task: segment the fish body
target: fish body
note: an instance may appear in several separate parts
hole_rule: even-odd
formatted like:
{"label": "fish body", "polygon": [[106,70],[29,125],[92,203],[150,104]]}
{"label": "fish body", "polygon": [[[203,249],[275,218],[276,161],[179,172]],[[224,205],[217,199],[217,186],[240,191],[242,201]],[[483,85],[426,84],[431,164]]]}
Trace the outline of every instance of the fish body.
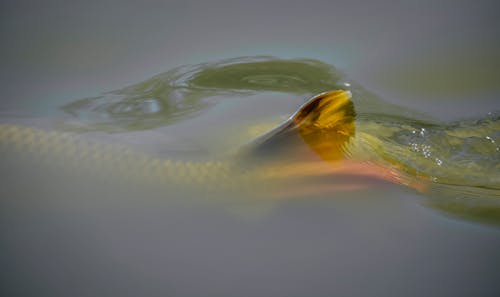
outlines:
{"label": "fish body", "polygon": [[[276,128],[252,141],[238,153],[216,160],[199,160],[167,159],[132,150],[127,146],[86,139],[75,133],[49,131],[37,128],[8,124],[0,124],[0,142],[4,150],[18,155],[27,156],[37,164],[44,164],[58,167],[69,172],[83,172],[106,179],[126,181],[138,181],[164,185],[168,187],[196,188],[205,191],[236,191],[274,188],[267,192],[268,196],[279,197],[325,191],[325,188],[340,190],[349,190],[364,187],[362,180],[367,179],[389,180],[394,181],[395,176],[393,172],[375,164],[363,163],[343,158],[345,146],[354,134],[353,111],[349,93],[345,91],[336,91],[315,96],[294,115]],[[334,180],[312,185],[303,181],[325,176],[337,176],[338,183]],[[351,117],[347,119],[343,105],[338,105],[342,100],[351,110]],[[346,123],[350,127],[341,132],[339,123]],[[293,163],[284,155],[295,155]],[[351,181],[338,178],[343,175],[350,177]],[[295,191],[289,194],[290,184],[294,185]],[[278,155],[270,154],[269,150],[275,150]],[[310,106],[315,103],[323,103],[319,106]],[[352,177],[362,177],[356,182]],[[321,117],[313,119],[314,115]]]}
{"label": "fish body", "polygon": [[[500,131],[499,122],[495,120],[479,122],[474,126],[455,125],[457,126],[423,128],[424,124],[401,122],[356,120],[356,115],[349,91],[337,90],[314,96],[285,122],[251,142],[236,155],[217,160],[198,161],[165,159],[135,151],[125,146],[84,139],[75,133],[48,131],[36,128],[9,124],[0,124],[0,141],[3,147],[30,155],[53,164],[60,162],[73,170],[84,170],[105,176],[146,180],[169,184],[203,187],[209,189],[237,188],[256,183],[271,183],[275,180],[300,180],[310,176],[342,175],[367,177],[405,185],[424,192],[428,183],[442,183],[499,190],[499,155],[498,148],[491,137]],[[463,151],[447,145],[464,146],[471,137],[490,142],[492,148],[483,152],[484,164],[478,164],[469,159],[456,160]],[[445,157],[434,152],[448,150],[449,154]],[[294,156],[294,162],[281,157],[288,154]],[[466,166],[468,172],[459,171],[459,166]],[[436,141],[440,141],[443,147],[435,148]],[[435,137],[428,136],[423,140],[426,133]]]}
{"label": "fish body", "polygon": [[[499,150],[500,126],[499,117],[495,115],[480,119],[446,123],[428,120],[424,117],[408,118],[407,111],[375,99],[354,83],[349,89],[339,88],[342,77],[333,67],[314,60],[282,60],[268,57],[231,60],[175,69],[141,83],[97,97],[78,100],[62,107],[66,113],[90,119],[87,125],[66,124],[64,129],[41,129],[36,125],[0,124],[0,143],[3,159],[0,163],[9,172],[22,163],[28,168],[52,169],[65,175],[90,176],[100,181],[159,187],[162,191],[193,190],[206,194],[232,193],[254,197],[277,198],[323,194],[338,191],[349,191],[387,183],[402,185],[423,194],[433,207],[458,215],[500,222],[500,154]],[[318,92],[326,89],[335,89],[312,97],[285,121],[228,154],[214,158],[172,158],[137,150],[125,144],[89,137],[86,132],[93,131],[116,132],[151,129],[168,125],[199,113],[212,103],[206,98],[228,98],[280,92],[299,95]]]}

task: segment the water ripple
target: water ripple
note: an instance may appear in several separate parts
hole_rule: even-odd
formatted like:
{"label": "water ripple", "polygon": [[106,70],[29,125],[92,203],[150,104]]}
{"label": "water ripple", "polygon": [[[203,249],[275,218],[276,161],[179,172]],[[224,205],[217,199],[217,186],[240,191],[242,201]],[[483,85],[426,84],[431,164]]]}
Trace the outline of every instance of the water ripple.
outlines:
{"label": "water ripple", "polygon": [[236,96],[254,95],[260,92],[278,92],[302,95],[306,98],[319,92],[345,87],[338,71],[332,66],[316,60],[304,59],[291,59],[287,60],[270,57],[244,57],[190,66],[182,66],[158,75],[139,83],[95,97],[80,99],[61,107],[65,112],[78,118],[88,130],[102,130],[113,131],[149,129],[174,123],[193,117],[206,110],[223,98],[226,100]]}

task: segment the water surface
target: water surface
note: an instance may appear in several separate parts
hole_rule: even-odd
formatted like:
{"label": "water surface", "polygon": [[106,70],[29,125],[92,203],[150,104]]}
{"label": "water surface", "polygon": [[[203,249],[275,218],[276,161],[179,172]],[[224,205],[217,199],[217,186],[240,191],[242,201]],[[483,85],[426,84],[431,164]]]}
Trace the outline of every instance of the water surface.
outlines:
{"label": "water surface", "polygon": [[[196,186],[169,187],[155,181],[151,184],[151,172],[143,172],[143,163],[125,158],[118,159],[122,167],[113,167],[112,175],[127,176],[129,182],[97,174],[107,166],[79,156],[69,163],[63,142],[61,152],[54,155],[49,164],[30,159],[13,157],[2,161],[2,239],[4,263],[1,280],[7,293],[28,296],[36,291],[46,295],[78,295],[94,294],[202,296],[206,295],[235,296],[271,295],[276,296],[385,295],[388,291],[406,295],[477,294],[487,296],[497,294],[498,227],[476,223],[485,218],[498,220],[498,202],[486,193],[473,191],[472,200],[454,201],[451,196],[426,196],[411,189],[378,180],[366,180],[345,176],[337,180],[330,179],[293,181],[314,191],[290,191],[276,199],[273,188],[247,188],[237,191],[200,192]],[[248,57],[177,68],[137,84],[97,96],[73,101],[61,106],[64,116],[56,118],[3,117],[3,121],[72,133],[85,140],[134,150],[146,156],[192,162],[223,159],[284,120],[315,93],[335,89],[350,90],[356,111],[358,131],[375,134],[395,130],[393,145],[402,145],[416,157],[408,165],[441,168],[435,159],[426,158],[426,154],[448,153],[451,159],[444,159],[446,167],[457,153],[453,151],[437,152],[440,129],[451,129],[457,126],[384,101],[347,78],[334,67],[320,61],[307,59],[283,60],[270,57]],[[461,158],[493,171],[478,181],[494,178],[498,164],[498,147],[491,143],[478,142],[469,134],[469,144],[461,142]],[[303,159],[302,152],[307,143],[289,142],[284,154],[271,157],[292,164]],[[498,137],[498,127],[482,130],[464,121],[461,125],[470,133],[485,133],[495,141]],[[119,158],[123,151],[93,145],[91,154],[107,151],[109,158]],[[324,185],[362,182],[363,188],[330,187],[327,191],[320,189]],[[411,127],[424,127],[438,134],[419,133],[413,137]],[[371,123],[379,121],[387,130],[370,131]],[[476,206],[474,201],[485,203],[486,211],[471,212]],[[419,151],[430,143],[433,150]],[[284,182],[278,189],[292,188]],[[486,114],[482,121],[495,118]],[[387,155],[395,153],[388,148]]]}
{"label": "water surface", "polygon": [[[488,113],[498,110],[500,53],[498,3],[490,0],[354,1],[203,1],[193,0],[171,1],[57,1],[7,0],[0,2],[0,50],[1,120],[52,130],[75,132],[86,140],[126,147],[151,157],[202,160],[222,158],[287,117],[317,91],[350,85],[358,117],[369,116],[371,111],[385,115],[378,119],[415,119],[428,124],[458,127],[489,118]],[[248,199],[244,192],[206,198],[195,190],[172,191],[134,179],[129,183],[105,183],[92,164],[78,159],[50,167],[23,161],[15,150],[13,159],[0,158],[0,296],[443,296],[499,296],[500,234],[496,226],[451,212],[447,202],[442,212],[426,202],[433,201],[453,202],[457,199],[433,200],[410,189],[374,180],[366,189],[289,197],[280,200]],[[216,80],[204,75],[193,81],[193,74],[228,57],[265,55],[254,60],[269,60],[269,55],[284,58],[306,57],[309,64],[258,77],[247,72],[237,84],[230,74],[219,73]],[[411,135],[402,130],[395,140],[416,143],[415,163],[419,165],[428,142],[441,144],[440,133]],[[478,156],[495,148],[489,140],[477,136],[468,143],[459,157]],[[431,150],[423,169],[437,168],[436,152]],[[491,158],[475,158],[480,163],[495,167]],[[457,165],[452,173],[476,172]],[[280,88],[268,86],[274,82],[283,82]],[[484,171],[475,178],[482,183]],[[477,200],[468,200],[473,207]]]}

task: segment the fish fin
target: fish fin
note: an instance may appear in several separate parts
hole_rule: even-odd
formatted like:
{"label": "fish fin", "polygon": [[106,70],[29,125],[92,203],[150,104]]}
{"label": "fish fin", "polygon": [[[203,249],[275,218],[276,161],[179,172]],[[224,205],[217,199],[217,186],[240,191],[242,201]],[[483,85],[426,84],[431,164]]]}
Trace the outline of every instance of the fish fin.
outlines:
{"label": "fish fin", "polygon": [[355,133],[355,114],[354,106],[351,100],[351,92],[343,90],[335,90],[314,96],[286,121],[268,132],[256,138],[249,144],[240,149],[236,159],[243,160],[249,160],[253,164],[257,160],[273,160],[276,155],[281,159],[288,154],[296,154],[297,150],[292,150],[297,147],[304,148],[304,146],[296,145],[305,142],[312,151],[326,161],[336,161],[344,158],[345,150],[350,139]]}
{"label": "fish fin", "polygon": [[355,120],[356,114],[353,103],[351,100],[351,92],[343,90],[335,90],[328,92],[322,93],[314,97],[300,108],[292,117],[294,127],[306,144],[322,158],[327,161],[334,161],[344,158],[346,144],[355,133]]}

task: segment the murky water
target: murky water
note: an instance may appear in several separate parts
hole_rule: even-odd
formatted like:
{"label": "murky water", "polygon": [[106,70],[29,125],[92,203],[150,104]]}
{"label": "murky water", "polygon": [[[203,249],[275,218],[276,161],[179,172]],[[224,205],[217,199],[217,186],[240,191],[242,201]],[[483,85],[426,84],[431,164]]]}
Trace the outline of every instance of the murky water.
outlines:
{"label": "murky water", "polygon": [[[3,152],[3,233],[7,266],[18,270],[5,275],[8,291],[29,295],[35,288],[54,295],[83,290],[98,292],[103,288],[112,294],[130,292],[145,294],[203,295],[207,292],[224,295],[285,294],[369,294],[374,286],[400,286],[421,294],[420,280],[432,277],[473,279],[487,295],[495,290],[495,268],[499,215],[499,117],[492,113],[480,119],[446,123],[383,101],[348,79],[334,67],[316,60],[285,60],[268,57],[247,57],[178,68],[122,89],[70,102],[61,107],[67,115],[57,118],[4,117],[1,131]],[[414,269],[410,268],[435,253],[435,247],[443,259]],[[359,278],[368,278],[367,288],[356,289],[349,283]],[[308,101],[312,95],[329,90],[342,90]],[[55,285],[63,272],[69,285]],[[481,278],[470,277],[469,270],[482,271]],[[345,281],[331,286],[332,274]],[[124,280],[130,283],[124,289],[112,288]],[[470,263],[461,257],[475,253]],[[19,289],[19,282],[29,282],[30,286]],[[112,277],[110,281],[100,282],[105,275]],[[479,268],[472,264],[484,260]],[[404,239],[404,245],[393,245]],[[299,287],[297,279],[305,280]]]}
{"label": "murky water", "polygon": [[[498,94],[498,5],[493,1],[422,1],[418,2],[368,1],[313,2],[274,1],[237,3],[233,1],[121,1],[89,1],[78,3],[51,1],[3,1],[0,5],[0,39],[6,45],[0,49],[2,97],[0,104],[0,296],[499,296],[500,234]],[[312,95],[338,89],[351,92],[352,104],[316,106],[286,122]],[[319,124],[319,130],[307,123]]]}

